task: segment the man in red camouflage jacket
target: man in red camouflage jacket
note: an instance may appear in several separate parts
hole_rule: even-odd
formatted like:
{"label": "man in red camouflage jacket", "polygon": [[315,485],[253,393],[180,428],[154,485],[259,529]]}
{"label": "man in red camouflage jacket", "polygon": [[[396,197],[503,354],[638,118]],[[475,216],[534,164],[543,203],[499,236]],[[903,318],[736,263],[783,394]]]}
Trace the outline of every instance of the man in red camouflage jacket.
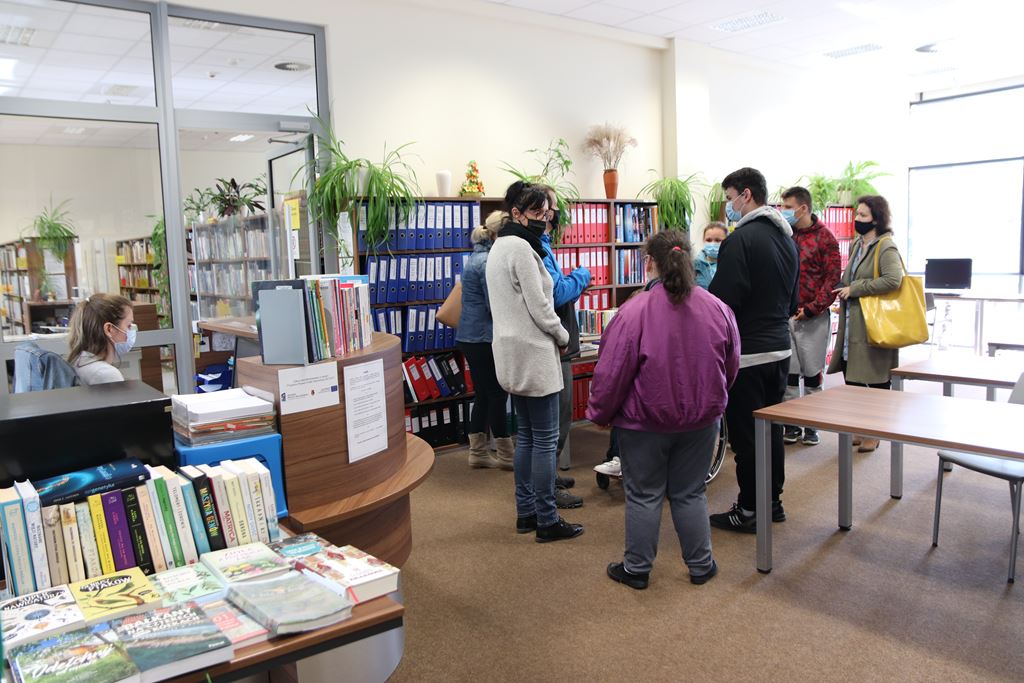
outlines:
{"label": "man in red camouflage jacket", "polygon": [[[800,382],[802,376],[805,394],[822,391],[822,378],[831,330],[830,307],[836,297],[833,291],[841,279],[841,259],[837,240],[827,226],[813,213],[811,196],[807,189],[795,185],[782,193],[783,203],[782,214],[793,227],[800,259],[799,306],[797,313],[790,321],[792,349],[785,400],[801,397]],[[790,444],[800,441],[805,445],[818,445],[819,437],[815,429],[786,426],[784,430],[784,442]]]}

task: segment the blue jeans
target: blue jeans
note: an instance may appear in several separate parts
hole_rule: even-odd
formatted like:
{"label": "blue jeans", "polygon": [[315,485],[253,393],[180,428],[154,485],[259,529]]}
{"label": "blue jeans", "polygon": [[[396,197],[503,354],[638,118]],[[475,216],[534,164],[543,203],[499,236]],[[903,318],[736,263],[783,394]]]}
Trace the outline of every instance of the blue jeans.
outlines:
{"label": "blue jeans", "polygon": [[555,462],[557,443],[559,435],[559,392],[543,397],[512,396],[518,424],[517,441],[514,462],[515,495],[518,518],[536,515],[538,527],[553,525],[559,520],[555,502]]}

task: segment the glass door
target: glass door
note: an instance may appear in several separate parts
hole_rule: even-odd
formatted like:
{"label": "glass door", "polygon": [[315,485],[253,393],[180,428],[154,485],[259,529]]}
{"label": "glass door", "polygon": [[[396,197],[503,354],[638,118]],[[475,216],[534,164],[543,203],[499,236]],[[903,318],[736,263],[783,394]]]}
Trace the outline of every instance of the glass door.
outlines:
{"label": "glass door", "polygon": [[287,259],[292,277],[323,272],[320,250],[319,232],[311,224],[307,200],[311,183],[307,172],[315,164],[313,135],[303,135],[297,139],[271,138],[277,144],[267,153],[268,209],[272,219],[281,221],[281,229],[287,236]]}

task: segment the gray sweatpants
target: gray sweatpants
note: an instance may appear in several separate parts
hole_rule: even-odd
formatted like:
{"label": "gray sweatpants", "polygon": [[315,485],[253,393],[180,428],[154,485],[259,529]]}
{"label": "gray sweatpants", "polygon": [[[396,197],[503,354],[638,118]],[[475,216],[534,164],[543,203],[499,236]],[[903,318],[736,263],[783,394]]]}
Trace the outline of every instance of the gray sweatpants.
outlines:
{"label": "gray sweatpants", "polygon": [[690,432],[664,433],[643,432],[625,429],[620,430],[620,454],[626,498],[625,515],[625,542],[624,565],[629,572],[646,573],[651,571],[657,551],[663,501],[668,497],[674,526],[681,546],[683,559],[692,574],[699,575],[708,572],[713,564],[705,482],[719,430],[718,423],[706,428]]}
{"label": "gray sweatpants", "polygon": [[797,321],[791,318],[789,322],[791,337],[792,354],[790,358],[789,379],[783,400],[791,400],[801,397],[800,378],[804,378],[804,395],[822,391],[822,378],[831,330],[830,322],[831,314],[827,311],[809,320]]}

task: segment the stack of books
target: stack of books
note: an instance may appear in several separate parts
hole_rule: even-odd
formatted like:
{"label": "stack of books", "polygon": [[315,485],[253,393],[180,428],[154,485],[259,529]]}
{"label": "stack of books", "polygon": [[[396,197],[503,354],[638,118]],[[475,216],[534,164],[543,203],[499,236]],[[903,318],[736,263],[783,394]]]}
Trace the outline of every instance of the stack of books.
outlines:
{"label": "stack of books", "polygon": [[275,433],[275,413],[273,403],[247,393],[240,388],[214,392],[172,396],[172,416],[174,430],[177,438],[186,445],[193,446]]}
{"label": "stack of books", "polygon": [[582,308],[576,311],[579,330],[581,335],[589,336],[600,335],[604,332],[617,312],[617,308],[598,310],[593,310]]}

